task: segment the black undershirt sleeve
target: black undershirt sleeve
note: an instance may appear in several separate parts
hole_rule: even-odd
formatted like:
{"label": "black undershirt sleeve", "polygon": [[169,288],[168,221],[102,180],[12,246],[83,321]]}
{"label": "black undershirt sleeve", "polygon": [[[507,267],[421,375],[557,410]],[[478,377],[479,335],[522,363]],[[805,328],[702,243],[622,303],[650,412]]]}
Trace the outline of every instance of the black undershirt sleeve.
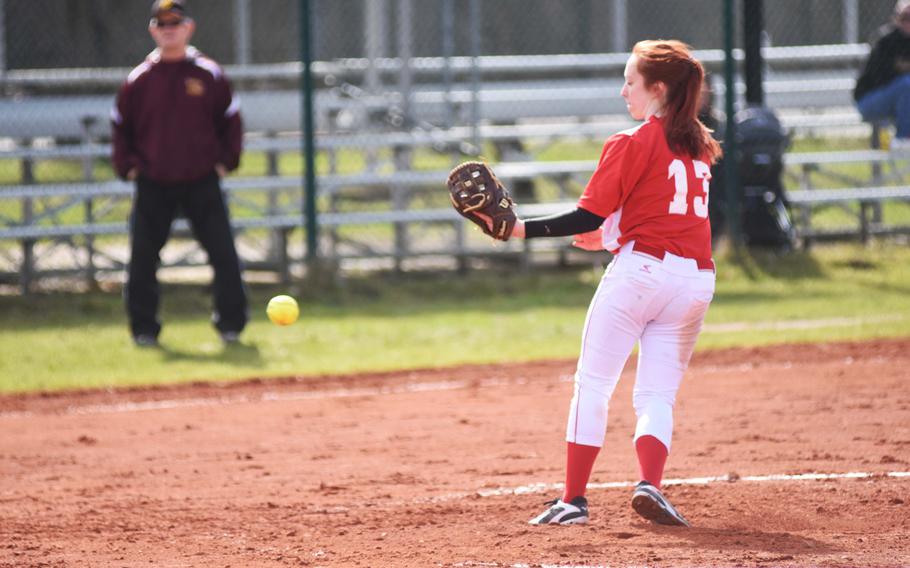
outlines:
{"label": "black undershirt sleeve", "polygon": [[574,210],[545,217],[525,220],[525,238],[546,237],[559,237],[580,234],[595,230],[604,222],[605,218],[579,207]]}

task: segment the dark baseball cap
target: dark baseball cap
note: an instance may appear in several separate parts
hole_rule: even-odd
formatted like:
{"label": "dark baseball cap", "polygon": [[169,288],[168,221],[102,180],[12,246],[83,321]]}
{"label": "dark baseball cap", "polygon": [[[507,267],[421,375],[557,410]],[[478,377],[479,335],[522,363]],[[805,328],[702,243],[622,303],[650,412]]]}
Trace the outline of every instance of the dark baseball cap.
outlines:
{"label": "dark baseball cap", "polygon": [[152,5],[151,12],[152,17],[155,18],[167,13],[173,13],[182,17],[187,15],[186,5],[184,0],[155,0]]}

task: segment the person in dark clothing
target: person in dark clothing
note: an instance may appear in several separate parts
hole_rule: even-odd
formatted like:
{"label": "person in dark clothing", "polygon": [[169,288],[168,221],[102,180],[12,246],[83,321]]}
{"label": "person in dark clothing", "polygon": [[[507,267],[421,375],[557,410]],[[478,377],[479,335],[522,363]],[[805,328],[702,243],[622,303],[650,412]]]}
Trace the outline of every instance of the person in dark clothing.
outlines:
{"label": "person in dark clothing", "polygon": [[188,44],[196,25],[188,16],[184,0],[157,0],[153,5],[149,31],[157,47],[128,77],[120,89],[111,115],[113,132],[113,165],[120,178],[135,181],[136,188],[130,220],[131,254],[125,295],[131,333],[137,346],[157,346],[161,325],[157,315],[160,297],[157,273],[161,250],[168,239],[173,221],[179,212],[187,217],[195,237],[204,249],[214,270],[214,324],[225,343],[236,343],[247,321],[247,298],[226,205],[219,179],[239,166],[242,143],[242,124],[238,102],[221,67]]}
{"label": "person in dark clothing", "polygon": [[910,147],[910,0],[899,0],[894,7],[893,25],[882,29],[883,35],[875,43],[863,70],[855,85],[854,96],[859,111],[865,120],[871,122],[894,121],[896,130],[895,137],[892,147]]}

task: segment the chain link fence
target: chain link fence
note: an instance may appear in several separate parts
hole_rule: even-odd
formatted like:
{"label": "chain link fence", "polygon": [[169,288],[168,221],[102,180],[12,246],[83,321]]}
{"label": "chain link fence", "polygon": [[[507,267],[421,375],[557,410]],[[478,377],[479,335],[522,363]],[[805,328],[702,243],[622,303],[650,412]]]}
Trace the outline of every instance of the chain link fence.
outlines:
{"label": "chain link fence", "polygon": [[[494,162],[527,213],[557,210],[577,199],[608,135],[632,125],[619,94],[628,49],[641,38],[678,38],[692,45],[709,70],[718,112],[723,109],[724,0],[630,2],[620,0],[311,0],[319,223],[319,255],[341,269],[463,267],[492,254],[505,254],[525,263],[534,258],[567,258],[566,242],[507,243],[496,247],[451,212],[443,186],[447,169],[460,161],[480,157]],[[109,158],[109,113],[118,85],[152,48],[147,3],[116,0],[0,0],[0,282],[27,290],[38,277],[83,275],[86,282],[121,278],[128,257],[126,231],[132,188],[114,179]],[[225,181],[241,253],[248,269],[270,271],[289,279],[304,255],[300,75],[301,0],[188,1],[198,29],[192,43],[225,66],[242,103],[247,138],[241,169]],[[852,85],[869,49],[867,41],[892,15],[893,0],[765,0],[764,98],[796,139],[825,140],[848,136],[865,143],[871,128],[860,119],[852,103]],[[166,266],[200,266],[205,259],[180,222],[162,258]],[[742,9],[737,8],[736,37],[743,36]]]}

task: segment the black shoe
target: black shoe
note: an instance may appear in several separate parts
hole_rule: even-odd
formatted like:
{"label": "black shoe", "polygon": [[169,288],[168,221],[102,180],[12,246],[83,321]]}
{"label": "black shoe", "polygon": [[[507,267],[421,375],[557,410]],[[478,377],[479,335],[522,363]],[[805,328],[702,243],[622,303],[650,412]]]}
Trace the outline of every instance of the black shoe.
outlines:
{"label": "black shoe", "polygon": [[690,527],[691,525],[670,503],[656,487],[646,481],[642,481],[636,485],[631,504],[633,508],[640,516],[657,524]]}
{"label": "black shoe", "polygon": [[561,525],[586,524],[588,520],[588,508],[586,499],[582,496],[578,496],[572,499],[570,503],[566,503],[560,499],[556,499],[546,503],[549,508],[533,519],[528,524],[537,525],[556,524]]}
{"label": "black shoe", "polygon": [[149,334],[140,334],[133,337],[134,344],[138,347],[143,348],[152,348],[160,346],[156,336]]}
{"label": "black shoe", "polygon": [[240,343],[240,332],[232,331],[226,331],[220,333],[222,341],[226,345],[234,345]]}

